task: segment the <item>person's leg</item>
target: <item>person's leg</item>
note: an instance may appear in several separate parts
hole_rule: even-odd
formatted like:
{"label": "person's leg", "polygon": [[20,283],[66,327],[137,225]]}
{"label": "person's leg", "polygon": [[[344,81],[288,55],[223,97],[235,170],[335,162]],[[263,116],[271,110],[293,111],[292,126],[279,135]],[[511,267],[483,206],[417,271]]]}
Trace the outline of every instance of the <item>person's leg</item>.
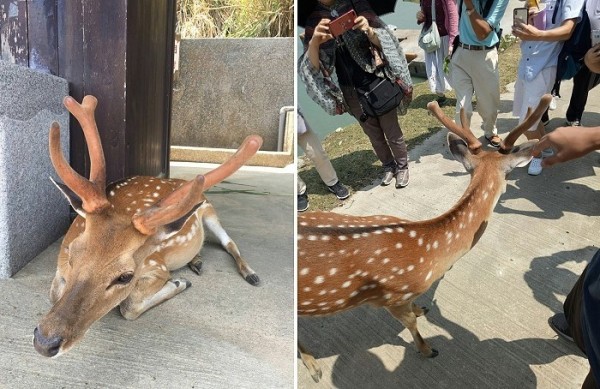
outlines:
{"label": "person's leg", "polygon": [[379,117],[379,125],[387,140],[387,143],[394,157],[397,166],[397,170],[404,170],[408,169],[408,161],[407,148],[403,134],[398,121],[397,110],[393,110]]}
{"label": "person's leg", "polygon": [[475,62],[471,76],[473,80],[473,86],[474,92],[477,97],[477,110],[482,119],[482,128],[486,137],[490,138],[498,135],[497,130],[496,123],[500,101],[499,82],[498,59],[498,54],[496,49],[484,51],[476,51]]}
{"label": "person's leg", "polygon": [[316,133],[311,128],[307,126],[307,130],[298,136],[298,144],[304,151],[306,155],[313,163],[319,175],[324,183],[328,186],[332,186],[338,182],[338,177]]}
{"label": "person's leg", "polygon": [[582,290],[585,276],[587,271],[587,266],[567,296],[563,305],[564,314],[568,327],[569,333],[578,347],[585,353],[585,347],[582,334],[581,321],[582,295]]}
{"label": "person's leg", "polygon": [[584,65],[573,78],[573,88],[568,108],[566,112],[566,116],[567,124],[573,124],[580,122],[587,102],[591,73],[588,68]]}
{"label": "person's leg", "polygon": [[361,121],[360,118],[363,112],[355,92],[353,88],[343,87],[342,89],[346,102],[350,108],[350,112],[358,121],[365,134],[367,135],[377,156],[384,167],[395,165],[394,157],[386,140],[383,132],[380,126],[378,118],[368,117],[366,121]]}
{"label": "person's leg", "polygon": [[471,51],[458,47],[452,58],[450,71],[452,82],[455,92],[457,101],[455,111],[455,122],[460,124],[460,112],[461,108],[464,108],[467,121],[466,125],[470,128],[470,123],[473,110],[472,103],[472,99],[474,91],[472,78],[469,73],[469,70],[473,63],[471,62],[474,60],[471,56]]}

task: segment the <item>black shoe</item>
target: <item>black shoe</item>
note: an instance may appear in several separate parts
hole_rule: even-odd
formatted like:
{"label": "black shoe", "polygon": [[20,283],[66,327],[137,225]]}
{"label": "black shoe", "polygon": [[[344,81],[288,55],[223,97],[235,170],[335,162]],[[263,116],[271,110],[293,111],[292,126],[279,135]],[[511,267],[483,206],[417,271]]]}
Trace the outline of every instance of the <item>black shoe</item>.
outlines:
{"label": "black shoe", "polygon": [[435,101],[437,102],[440,107],[442,107],[447,101],[447,99],[445,95],[443,95],[438,97],[437,97]]}
{"label": "black shoe", "polygon": [[307,210],[309,206],[309,204],[308,197],[306,193],[302,193],[304,194],[299,194],[297,197],[297,208],[298,212],[303,212]]}
{"label": "black shoe", "polygon": [[564,313],[557,313],[548,320],[550,327],[561,337],[567,340],[572,342],[574,341],[570,331],[570,329],[565,316]]}
{"label": "black shoe", "polygon": [[336,196],[339,200],[343,200],[349,197],[349,192],[347,188],[338,181],[338,182],[331,186],[328,186],[329,191],[330,191],[336,195]]}
{"label": "black shoe", "polygon": [[408,169],[403,169],[405,170],[400,170],[395,174],[396,182],[395,187],[398,188],[403,188],[407,186],[409,182],[409,173]]}

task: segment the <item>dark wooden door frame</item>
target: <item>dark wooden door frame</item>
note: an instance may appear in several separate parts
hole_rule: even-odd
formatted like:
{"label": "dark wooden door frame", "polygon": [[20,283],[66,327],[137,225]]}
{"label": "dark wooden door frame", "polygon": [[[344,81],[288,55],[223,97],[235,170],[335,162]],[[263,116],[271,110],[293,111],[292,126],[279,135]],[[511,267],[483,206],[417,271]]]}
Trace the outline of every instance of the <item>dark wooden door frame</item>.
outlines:
{"label": "dark wooden door frame", "polygon": [[[0,53],[0,60],[6,60],[67,79],[70,87],[70,94],[79,100],[86,94],[94,94],[99,100],[96,117],[107,160],[107,179],[113,181],[135,174],[169,176],[169,146],[174,39],[176,8],[173,0],[0,0],[0,40],[7,39],[9,51]],[[71,164],[80,174],[88,175],[89,162],[83,136],[77,122],[71,119]]]}

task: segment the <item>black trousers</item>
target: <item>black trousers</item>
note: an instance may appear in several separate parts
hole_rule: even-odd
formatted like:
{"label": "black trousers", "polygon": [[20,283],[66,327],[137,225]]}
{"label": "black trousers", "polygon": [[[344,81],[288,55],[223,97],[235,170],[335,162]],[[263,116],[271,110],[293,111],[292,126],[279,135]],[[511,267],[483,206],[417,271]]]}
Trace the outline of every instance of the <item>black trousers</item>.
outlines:
{"label": "black trousers", "polygon": [[[586,354],[582,330],[581,319],[583,292],[584,281],[589,265],[588,264],[568,295],[563,305],[564,313],[573,339],[577,346]],[[582,386],[582,389],[598,389],[598,386],[592,371],[591,368]],[[600,260],[598,251],[592,260]]]}
{"label": "black trousers", "polygon": [[573,82],[573,89],[568,108],[566,112],[566,119],[569,121],[581,121],[582,116],[588,99],[588,92],[600,83],[600,74],[592,73],[584,64],[582,67],[574,77]]}

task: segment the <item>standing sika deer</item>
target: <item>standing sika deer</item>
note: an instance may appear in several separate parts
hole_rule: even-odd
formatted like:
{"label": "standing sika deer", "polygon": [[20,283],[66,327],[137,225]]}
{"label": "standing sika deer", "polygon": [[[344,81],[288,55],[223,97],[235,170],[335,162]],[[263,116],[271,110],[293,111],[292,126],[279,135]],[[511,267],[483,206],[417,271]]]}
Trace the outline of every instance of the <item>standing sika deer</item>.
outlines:
{"label": "standing sika deer", "polygon": [[[515,168],[526,165],[531,159],[530,152],[535,140],[513,147],[517,138],[538,121],[550,102],[551,96],[545,95],[533,113],[529,112],[525,122],[513,129],[498,151],[483,151],[480,143],[468,128],[462,128],[446,117],[435,101],[427,106],[449,131],[448,144],[452,153],[471,175],[470,184],[456,205],[442,215],[430,220],[412,222],[389,216],[352,216],[326,212],[306,213],[298,217],[298,314],[310,316],[327,315],[368,303],[385,308],[411,332],[417,348],[425,357],[434,357],[439,353],[427,344],[418,331],[416,318],[426,313],[425,309],[416,306],[413,301],[428,290],[451,266],[474,246],[482,235],[500,195],[505,191],[507,174]],[[315,359],[299,345],[300,355],[315,381],[319,380],[322,374]],[[461,111],[462,123],[466,122]]]}
{"label": "standing sika deer", "polygon": [[50,133],[50,156],[56,171],[65,184],[57,184],[79,215],[68,230],[60,249],[56,274],[52,283],[50,295],[53,306],[34,330],[34,347],[40,354],[50,357],[66,352],[78,342],[93,323],[119,304],[123,317],[133,320],[147,310],[173,297],[190,286],[190,282],[184,279],[171,279],[170,272],[187,264],[196,272],[200,271],[201,263],[197,255],[202,247],[204,239],[203,222],[219,239],[222,245],[235,260],[241,274],[251,285],[258,285],[259,278],[241,256],[237,247],[221,226],[214,210],[202,192],[231,175],[256,153],[263,140],[257,136],[249,136],[235,154],[221,166],[190,181],[138,176],[105,186],[105,160],[94,116],[97,100],[92,96],[85,96],[81,105],[69,96],[64,99],[65,106],[81,124],[89,150],[91,164],[89,181],[76,173],[65,160],[60,148],[60,130],[57,123],[53,123]]}

